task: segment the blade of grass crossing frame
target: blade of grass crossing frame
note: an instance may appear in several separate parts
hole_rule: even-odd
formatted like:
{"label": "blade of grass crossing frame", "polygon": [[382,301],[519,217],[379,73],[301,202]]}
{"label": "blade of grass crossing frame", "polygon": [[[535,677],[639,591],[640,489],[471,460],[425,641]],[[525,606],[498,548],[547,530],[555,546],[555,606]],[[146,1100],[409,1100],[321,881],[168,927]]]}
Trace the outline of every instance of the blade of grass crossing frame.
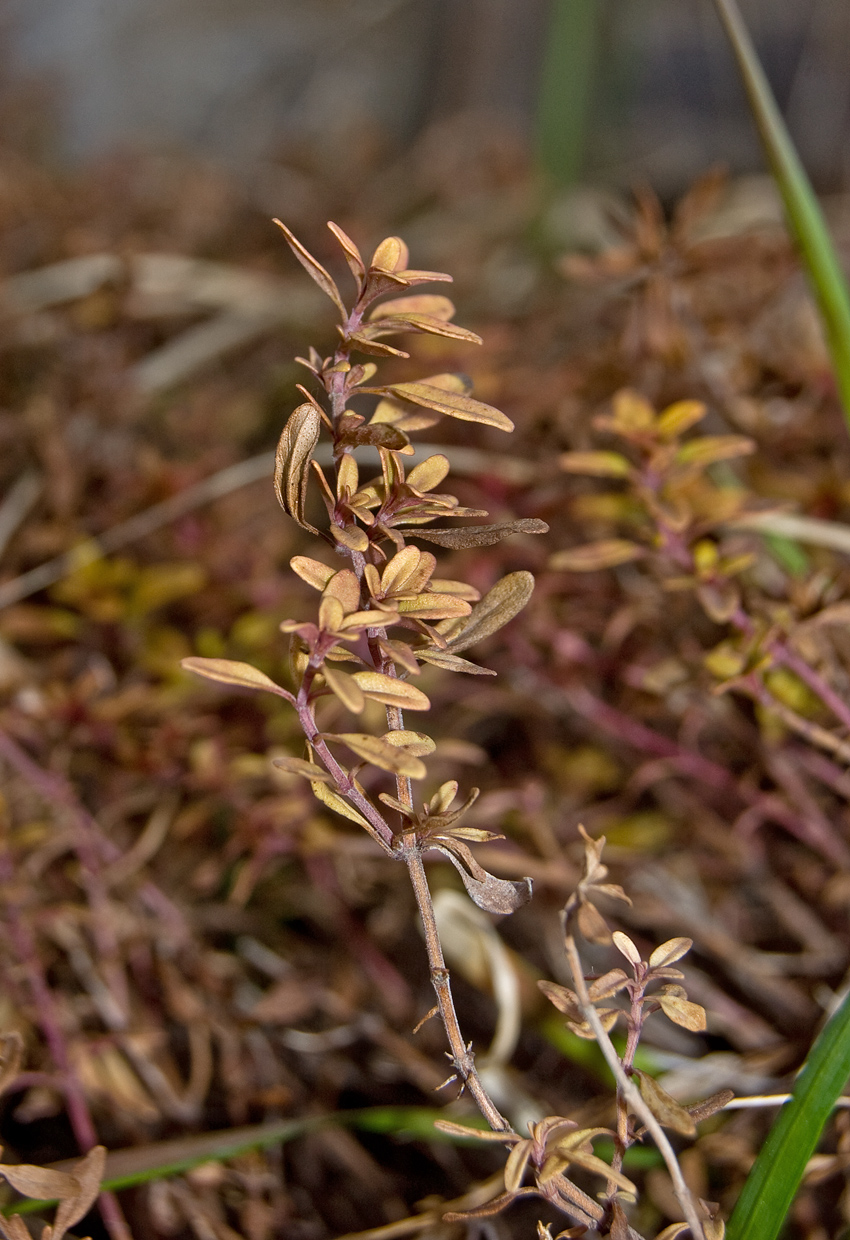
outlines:
{"label": "blade of grass crossing frame", "polygon": [[599,33],[600,0],[550,0],[549,20],[538,92],[536,125],[537,131],[537,153],[541,168],[555,186],[568,186],[575,184],[579,177],[585,149]]}
{"label": "blade of grass crossing frame", "polygon": [[794,1087],[791,1100],[782,1107],[749,1174],[726,1230],[726,1240],[773,1240],[779,1233],[825,1123],[850,1076],[850,998],[849,994],[816,1040]]}
{"label": "blade of grass crossing frame", "polygon": [[715,0],[716,7],[735,54],[753,115],[775,180],[783,201],[790,230],[797,243],[821,313],[845,418],[850,428],[850,298],[845,278],[816,197],[783,119],[735,0]]}

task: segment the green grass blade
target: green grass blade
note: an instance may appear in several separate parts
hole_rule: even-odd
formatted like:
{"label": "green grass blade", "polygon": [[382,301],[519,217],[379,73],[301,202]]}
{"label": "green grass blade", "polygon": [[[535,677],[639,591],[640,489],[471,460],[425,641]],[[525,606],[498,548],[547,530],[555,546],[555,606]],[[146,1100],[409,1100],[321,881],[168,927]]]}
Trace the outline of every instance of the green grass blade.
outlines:
{"label": "green grass blade", "polygon": [[750,105],[772,173],[782,198],[790,230],[797,243],[819,307],[846,421],[850,427],[850,298],[843,272],[827,229],[821,209],[783,119],[735,0],[714,0],[736,57]]}
{"label": "green grass blade", "polygon": [[[205,1133],[110,1152],[107,1156],[102,1189],[118,1190],[183,1173],[207,1162],[228,1160],[248,1151],[286,1143],[323,1127],[346,1126],[370,1132],[391,1135],[403,1140],[423,1140],[456,1143],[458,1139],[434,1128],[434,1121],[447,1116],[443,1109],[425,1107],[374,1107]],[[56,1203],[29,1199],[20,1201],[4,1209],[3,1214],[31,1213]],[[480,1116],[473,1115],[462,1120],[468,1127],[487,1126]],[[77,1160],[72,1158],[54,1166],[68,1172]]]}
{"label": "green grass blade", "polygon": [[850,998],[849,994],[818,1037],[795,1084],[791,1100],[783,1106],[749,1174],[726,1231],[727,1240],[774,1240],[781,1228],[825,1123],[850,1074]]}
{"label": "green grass blade", "polygon": [[563,187],[574,184],[580,175],[585,149],[590,105],[596,65],[600,10],[600,0],[551,0],[549,21],[537,100],[537,152],[540,166],[552,184]]}

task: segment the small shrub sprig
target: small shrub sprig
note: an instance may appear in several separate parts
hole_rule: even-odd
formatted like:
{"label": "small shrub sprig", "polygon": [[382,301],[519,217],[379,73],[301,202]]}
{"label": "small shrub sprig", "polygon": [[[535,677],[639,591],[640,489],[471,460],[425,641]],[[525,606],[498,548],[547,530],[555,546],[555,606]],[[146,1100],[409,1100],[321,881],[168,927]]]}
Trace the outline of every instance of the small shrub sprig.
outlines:
{"label": "small shrub sprig", "polygon": [[[404,711],[427,711],[429,698],[408,679],[418,675],[424,662],[456,673],[495,674],[460,655],[510,621],[528,602],[535,582],[529,572],[508,573],[483,598],[466,583],[435,577],[436,557],[408,540],[413,538],[450,549],[491,545],[514,533],[545,533],[545,522],[528,519],[462,527],[433,523],[453,518],[487,516],[486,512],[461,506],[456,497],[438,490],[451,468],[445,454],[435,454],[406,470],[404,460],[414,454],[408,432],[432,427],[443,415],[510,432],[514,426],[504,413],[471,397],[466,379],[446,372],[415,382],[376,384],[377,363],[355,361],[352,356],[409,357],[385,338],[412,331],[478,344],[481,338],[452,322],[455,307],[445,295],[406,293],[413,286],[452,279],[447,274],[409,269],[407,246],[396,236],[381,241],[367,267],[353,241],[336,224],[329,224],[354,278],[357,296],[347,310],[334,279],[281,222],[276,220],[296,258],[338,309],[340,340],[332,356],[322,358],[313,348],[302,362],[313,378],[319,397],[299,385],[305,399],[290,416],[279,441],[274,485],[281,506],[302,528],[319,538],[346,567],[299,555],[290,560],[293,571],[321,595],[315,622],[285,621],[280,628],[289,635],[293,692],[249,665],[224,659],[188,658],[182,666],[214,681],[276,694],[294,707],[305,736],[305,756],[279,758],[278,766],[309,781],[314,794],[323,804],[364,828],[388,855],[406,862],[423,922],[432,983],[447,1036],[454,1075],[469,1090],[493,1130],[506,1133],[511,1127],[486,1093],[458,1024],[422,859],[430,848],[443,852],[457,869],[471,898],[483,909],[506,915],[530,899],[531,882],[498,879],[479,866],[468,845],[499,838],[490,832],[462,825],[462,817],[477,798],[476,788],[456,807],[457,782],[446,781],[417,809],[412,784],[428,776],[424,759],[436,748],[432,737],[405,726]],[[386,729],[380,736],[357,730],[326,732],[318,719],[329,697],[355,717],[373,700],[386,708]],[[354,452],[365,445],[378,449],[381,466],[379,475],[362,482]],[[317,482],[329,523],[321,533],[307,516],[310,477]],[[395,777],[394,795],[384,791],[374,798],[359,778],[364,769]],[[332,442],[334,476],[330,479],[313,457],[323,430]],[[380,398],[369,419],[349,406],[362,395]]]}

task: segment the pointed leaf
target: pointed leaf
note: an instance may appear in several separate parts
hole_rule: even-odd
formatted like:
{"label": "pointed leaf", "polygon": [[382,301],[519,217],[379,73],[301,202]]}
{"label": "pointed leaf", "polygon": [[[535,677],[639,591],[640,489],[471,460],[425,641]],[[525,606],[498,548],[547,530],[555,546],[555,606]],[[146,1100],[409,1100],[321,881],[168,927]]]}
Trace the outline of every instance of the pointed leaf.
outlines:
{"label": "pointed leaf", "polygon": [[306,249],[280,220],[276,218],[272,221],[282,230],[293,253],[311,277],[328,297],[333,301],[344,320],[348,317],[336,284],[330,275],[325,269]]}
{"label": "pointed leaf", "polygon": [[588,987],[588,993],[591,1001],[595,1002],[611,998],[626,986],[630,980],[622,969],[615,968],[592,982]]}
{"label": "pointed leaf", "polygon": [[181,660],[181,665],[184,669],[214,681],[243,688],[265,690],[281,696],[289,696],[286,692],[261,671],[243,662],[214,658],[189,657]]}
{"label": "pointed leaf", "polygon": [[283,755],[272,759],[273,766],[288,773],[300,776],[314,782],[321,782],[331,786],[335,784],[333,777],[326,771],[313,763],[287,755]]}
{"label": "pointed leaf", "polygon": [[319,533],[304,517],[310,462],[320,435],[321,419],[316,406],[305,402],[294,410],[287,422],[281,435],[276,452],[274,476],[275,493],[282,508],[303,528],[314,534]]}
{"label": "pointed leaf", "polygon": [[61,1201],[56,1213],[52,1231],[52,1240],[61,1240],[68,1228],[74,1225],[88,1213],[98,1195],[105,1168],[106,1156],[106,1148],[99,1145],[92,1148],[83,1159],[73,1167],[72,1174],[77,1186],[76,1195]]}
{"label": "pointed leaf", "polygon": [[373,671],[355,672],[354,678],[366,696],[387,705],[416,710],[426,710],[430,708],[430,701],[422,691],[405,681]]}
{"label": "pointed leaf", "polygon": [[358,247],[338,225],[329,221],[327,225],[339,243],[344,252],[347,264],[358,283],[365,277],[366,269]]}
{"label": "pointed leaf", "polygon": [[426,650],[416,649],[416,656],[423,662],[451,671],[475,675],[496,675],[496,671],[481,666],[455,655],[439,650]]}
{"label": "pointed leaf", "polygon": [[514,426],[511,420],[499,410],[463,394],[449,392],[426,383],[414,383],[397,384],[377,390],[379,394],[389,395],[461,420],[472,421],[506,431],[512,431]]}
{"label": "pointed leaf", "polygon": [[514,1145],[507,1160],[504,1173],[505,1187],[507,1192],[513,1193],[520,1188],[532,1151],[532,1143],[526,1139]]}
{"label": "pointed leaf", "polygon": [[614,944],[619,952],[633,965],[641,964],[641,956],[639,950],[629,936],[620,931],[614,931],[612,937]]}
{"label": "pointed leaf", "polygon": [[323,739],[343,742],[360,758],[384,770],[413,779],[424,779],[427,774],[427,769],[422,761],[405,748],[388,743],[383,739],[364,733],[342,733],[340,734],[325,734]]}
{"label": "pointed leaf", "polygon": [[455,630],[448,640],[446,649],[451,653],[457,653],[493,634],[515,617],[529,601],[534,588],[534,579],[531,573],[524,570],[507,575],[498,581],[475,607],[459,629]]}
{"label": "pointed leaf", "polygon": [[549,525],[540,519],[526,518],[493,523],[481,526],[425,528],[411,531],[412,536],[451,549],[458,549],[493,545],[514,534],[543,534],[548,532]]}

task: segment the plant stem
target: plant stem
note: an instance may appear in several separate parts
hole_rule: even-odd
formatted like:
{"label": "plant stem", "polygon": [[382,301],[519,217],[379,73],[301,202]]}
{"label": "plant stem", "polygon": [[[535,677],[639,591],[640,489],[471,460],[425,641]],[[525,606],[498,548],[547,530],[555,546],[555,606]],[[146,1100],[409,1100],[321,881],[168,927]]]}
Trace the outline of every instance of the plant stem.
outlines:
{"label": "plant stem", "polygon": [[451,992],[449,971],[446,967],[435,918],[432,899],[425,872],[420,847],[411,833],[409,845],[404,843],[401,851],[407,866],[424,929],[431,979],[451,1051],[451,1060],[458,1074],[476,1102],[482,1114],[494,1131],[512,1132],[511,1126],[498,1110],[482,1084],[474,1065],[473,1053],[464,1041],[459,1025]]}
{"label": "plant stem", "polygon": [[693,1197],[685,1181],[674,1151],[662,1127],[634,1084],[625,1071],[618,1055],[589,996],[578,951],[572,934],[565,932],[565,948],[577,996],[584,1016],[593,1031],[596,1040],[615,1078],[617,1086],[631,1109],[641,1120],[652,1136],[664,1160],[672,1180],[675,1194],[692,1234],[693,1240],[705,1240],[704,1232]]}

